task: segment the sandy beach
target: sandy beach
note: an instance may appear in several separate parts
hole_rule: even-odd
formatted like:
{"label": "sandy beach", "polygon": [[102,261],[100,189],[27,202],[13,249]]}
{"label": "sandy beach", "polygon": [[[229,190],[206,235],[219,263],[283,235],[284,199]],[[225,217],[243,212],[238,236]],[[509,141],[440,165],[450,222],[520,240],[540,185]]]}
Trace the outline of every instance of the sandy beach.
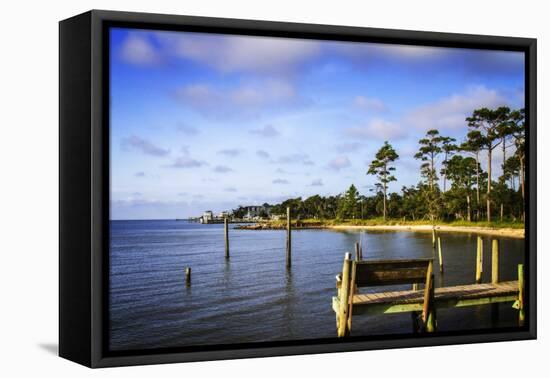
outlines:
{"label": "sandy beach", "polygon": [[[435,227],[437,231],[448,232],[473,233],[486,235],[516,238],[525,238],[525,229],[503,228],[475,227],[449,226],[443,225],[436,225]],[[433,226],[429,225],[375,225],[371,226],[355,225],[335,225],[333,226],[326,226],[326,228],[345,230],[347,229],[352,230],[367,230],[390,231],[426,232],[431,232]]]}

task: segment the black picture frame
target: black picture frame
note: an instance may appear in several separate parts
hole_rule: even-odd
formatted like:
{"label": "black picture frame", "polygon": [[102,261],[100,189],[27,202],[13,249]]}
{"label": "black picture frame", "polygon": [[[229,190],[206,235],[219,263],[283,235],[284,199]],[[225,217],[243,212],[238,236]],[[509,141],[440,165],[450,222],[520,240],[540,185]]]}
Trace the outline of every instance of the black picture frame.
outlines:
{"label": "black picture frame", "polygon": [[[59,356],[90,367],[101,367],[272,356],[471,343],[534,339],[536,335],[536,266],[536,39],[396,30],[292,23],[93,10],[60,22],[59,83],[60,170],[59,279]],[[527,189],[525,226],[526,260],[526,289],[528,304],[525,326],[508,330],[499,329],[494,332],[473,332],[448,333],[414,336],[355,337],[343,341],[336,339],[170,349],[142,352],[109,352],[107,348],[106,326],[108,317],[108,310],[109,206],[109,100],[108,29],[113,26],[167,30],[192,31],[332,40],[357,41],[520,51],[526,53],[526,126],[527,153],[526,176]]]}

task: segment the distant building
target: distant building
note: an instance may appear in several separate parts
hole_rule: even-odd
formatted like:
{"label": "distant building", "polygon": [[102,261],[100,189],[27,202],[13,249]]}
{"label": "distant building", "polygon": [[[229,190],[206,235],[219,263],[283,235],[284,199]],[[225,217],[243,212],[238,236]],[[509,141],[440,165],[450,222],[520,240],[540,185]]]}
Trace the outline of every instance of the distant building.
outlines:
{"label": "distant building", "polygon": [[217,218],[221,219],[225,219],[223,218],[229,217],[229,215],[230,215],[228,211],[224,211],[220,212],[217,216]]}
{"label": "distant building", "polygon": [[209,211],[204,211],[202,217],[200,218],[200,222],[203,223],[207,223],[212,222],[214,218],[213,213],[211,210],[207,210]]}
{"label": "distant building", "polygon": [[246,208],[245,206],[246,213],[244,217],[244,219],[252,220],[270,216],[269,215],[269,208],[262,206],[247,206]]}

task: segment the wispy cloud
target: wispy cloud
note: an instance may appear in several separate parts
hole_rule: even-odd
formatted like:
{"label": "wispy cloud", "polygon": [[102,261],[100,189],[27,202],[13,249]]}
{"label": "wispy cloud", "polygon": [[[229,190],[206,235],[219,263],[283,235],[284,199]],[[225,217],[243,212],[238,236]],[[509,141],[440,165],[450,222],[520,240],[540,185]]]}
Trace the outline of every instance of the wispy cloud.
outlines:
{"label": "wispy cloud", "polygon": [[170,150],[159,147],[155,145],[150,141],[140,137],[134,135],[127,138],[124,138],[121,143],[123,148],[127,148],[137,150],[145,154],[160,157],[167,156],[170,152]]}
{"label": "wispy cloud", "polygon": [[233,170],[233,169],[227,166],[223,165],[218,165],[213,168],[213,170],[214,172],[219,173],[225,173],[232,172]]}
{"label": "wispy cloud", "polygon": [[243,36],[225,36],[191,33],[167,32],[157,32],[155,35],[164,53],[179,58],[196,62],[210,67],[222,73],[239,72],[279,75],[285,75],[294,71],[304,63],[318,55],[321,47],[318,41],[283,38],[278,38]]}
{"label": "wispy cloud", "polygon": [[262,79],[250,81],[229,88],[206,83],[197,83],[186,85],[177,89],[174,93],[177,100],[183,105],[196,111],[202,115],[209,118],[225,119],[230,118],[256,118],[266,111],[280,112],[305,106],[308,102],[297,93],[295,87],[291,82],[281,79]]}
{"label": "wispy cloud", "polygon": [[180,124],[177,128],[178,130],[186,135],[190,136],[197,135],[199,132],[200,131],[196,128],[192,126],[184,124]]}
{"label": "wispy cloud", "polygon": [[160,63],[161,61],[160,55],[156,52],[149,38],[144,33],[136,32],[131,32],[123,43],[120,52],[120,56],[125,62],[136,65],[141,65],[145,66],[154,65]]}
{"label": "wispy cloud", "polygon": [[174,168],[194,168],[201,167],[207,165],[207,163],[190,157],[191,156],[181,156],[177,158],[176,158],[172,164],[168,166]]}
{"label": "wispy cloud", "polygon": [[335,146],[335,148],[337,151],[342,153],[347,152],[354,152],[366,147],[366,143],[355,142],[351,142],[349,143],[342,143]]}
{"label": "wispy cloud", "polygon": [[272,181],[273,184],[289,184],[289,181],[285,179],[283,179],[277,178]]}
{"label": "wispy cloud", "polygon": [[234,187],[225,187],[224,190],[226,192],[237,192],[237,189]]}
{"label": "wispy cloud", "polygon": [[282,164],[301,164],[309,166],[314,165],[316,164],[310,159],[309,155],[305,154],[295,153],[297,154],[292,154],[280,156],[275,162],[275,163]]}
{"label": "wispy cloud", "polygon": [[371,97],[363,96],[359,95],[354,98],[353,102],[356,107],[366,111],[373,112],[382,112],[387,110],[386,105],[380,99]]}
{"label": "wispy cloud", "polygon": [[266,159],[270,158],[270,154],[267,152],[263,150],[257,150],[256,153],[256,155],[262,158]]}
{"label": "wispy cloud", "polygon": [[350,137],[364,139],[394,140],[398,140],[406,137],[408,133],[405,127],[397,123],[378,118],[374,118],[367,125],[351,127],[344,129],[344,134]]}
{"label": "wispy cloud", "polygon": [[324,185],[322,179],[318,178],[320,179],[316,179],[311,182],[310,186],[322,186]]}
{"label": "wispy cloud", "polygon": [[329,162],[327,166],[327,168],[337,171],[347,168],[351,166],[351,162],[347,156],[342,155],[337,157],[336,157]]}
{"label": "wispy cloud", "polygon": [[249,131],[250,133],[256,135],[263,137],[270,138],[276,137],[280,135],[279,131],[269,124],[268,124],[258,128],[250,130]]}
{"label": "wispy cloud", "polygon": [[145,177],[145,172],[141,171],[139,172],[137,172],[133,175],[136,177]]}
{"label": "wispy cloud", "polygon": [[243,151],[237,148],[233,148],[231,149],[223,149],[218,151],[217,153],[228,157],[235,157],[241,154],[242,152]]}
{"label": "wispy cloud", "polygon": [[452,130],[466,127],[466,123],[465,118],[470,115],[476,109],[482,107],[494,108],[499,106],[508,105],[508,101],[496,90],[487,88],[486,86],[481,85],[479,86],[471,86],[463,93],[452,94],[437,101],[417,108],[405,116],[405,122],[421,130],[427,130],[432,128]]}

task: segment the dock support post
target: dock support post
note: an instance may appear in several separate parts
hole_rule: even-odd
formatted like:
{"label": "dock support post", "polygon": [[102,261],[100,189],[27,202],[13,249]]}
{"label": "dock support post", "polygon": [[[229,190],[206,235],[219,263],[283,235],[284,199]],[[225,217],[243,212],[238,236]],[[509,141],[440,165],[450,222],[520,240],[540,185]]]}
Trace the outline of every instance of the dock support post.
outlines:
{"label": "dock support post", "polygon": [[228,221],[227,217],[224,217],[224,227],[225,245],[225,258],[228,259],[229,259],[230,255],[229,248],[229,240],[228,225]]}
{"label": "dock support post", "polygon": [[493,239],[492,242],[492,266],[491,283],[496,285],[499,281],[499,240],[497,239]]}
{"label": "dock support post", "polygon": [[518,279],[519,291],[518,296],[519,306],[518,311],[519,309],[519,319],[520,325],[522,325],[525,319],[525,302],[524,273],[523,264],[519,264],[518,267]]}
{"label": "dock support post", "polygon": [[191,267],[186,267],[185,271],[186,281],[186,285],[188,285],[188,287],[191,283]]}
{"label": "dock support post", "polygon": [[423,308],[422,317],[424,328],[427,332],[434,332],[436,327],[435,313],[434,292],[434,284],[433,263],[434,262],[430,261],[428,267],[427,273],[427,277],[424,290],[424,303]]}
{"label": "dock support post", "polygon": [[287,231],[286,252],[286,267],[289,268],[291,267],[291,222],[290,207],[287,207]]}
{"label": "dock support post", "polygon": [[442,247],[441,238],[439,237],[437,237],[438,245],[439,264],[439,269],[440,273],[442,273],[444,272],[444,268],[442,252]]}
{"label": "dock support post", "polygon": [[349,332],[348,325],[348,317],[352,314],[348,314],[349,310],[350,279],[351,261],[351,254],[346,252],[342,272],[342,280],[339,300],[340,302],[338,318],[338,327],[337,334],[339,338],[347,336]]}
{"label": "dock support post", "polygon": [[478,236],[477,240],[477,244],[476,265],[476,283],[481,283],[482,278],[482,274],[483,268],[482,270],[483,260],[483,242],[482,238]]}
{"label": "dock support post", "polygon": [[355,257],[356,261],[361,261],[361,257],[360,252],[359,242],[356,242],[355,245]]}
{"label": "dock support post", "polygon": [[432,248],[435,249],[436,247],[436,235],[435,226],[433,226],[432,229]]}

